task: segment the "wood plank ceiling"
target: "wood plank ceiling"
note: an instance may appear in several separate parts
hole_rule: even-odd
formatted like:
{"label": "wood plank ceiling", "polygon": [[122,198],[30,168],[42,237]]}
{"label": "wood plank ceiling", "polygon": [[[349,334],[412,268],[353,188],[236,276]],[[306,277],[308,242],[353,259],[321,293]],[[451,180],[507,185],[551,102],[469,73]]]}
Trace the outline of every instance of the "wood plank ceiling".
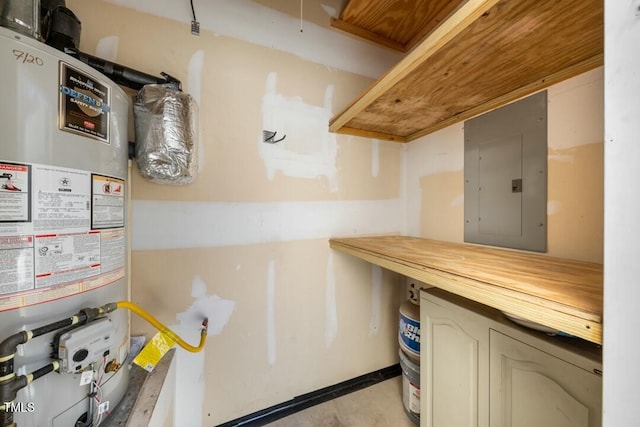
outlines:
{"label": "wood plank ceiling", "polygon": [[[603,61],[603,0],[469,0],[460,6],[457,0],[449,3],[444,0],[399,1],[389,0],[350,0],[342,14],[342,21],[365,26],[365,30],[407,48],[419,38],[424,37],[399,63],[331,120],[330,131],[406,142],[495,108],[600,65]],[[448,14],[448,18],[438,25],[436,21]],[[407,29],[414,24],[413,34]],[[408,28],[400,29],[405,22]]]}
{"label": "wood plank ceiling", "polygon": [[332,19],[331,26],[352,33],[358,36],[402,52],[409,50],[442,22],[454,10],[464,1],[462,0],[351,0],[345,7],[339,19]]}

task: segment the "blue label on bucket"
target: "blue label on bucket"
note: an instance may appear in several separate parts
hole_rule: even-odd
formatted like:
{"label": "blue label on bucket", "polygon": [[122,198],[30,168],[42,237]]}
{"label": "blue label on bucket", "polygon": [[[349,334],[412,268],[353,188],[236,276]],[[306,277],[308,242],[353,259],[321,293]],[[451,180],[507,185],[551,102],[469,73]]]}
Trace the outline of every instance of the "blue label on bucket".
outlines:
{"label": "blue label on bucket", "polygon": [[410,350],[418,356],[420,352],[420,322],[412,319],[400,313],[400,320],[399,333],[402,344]]}

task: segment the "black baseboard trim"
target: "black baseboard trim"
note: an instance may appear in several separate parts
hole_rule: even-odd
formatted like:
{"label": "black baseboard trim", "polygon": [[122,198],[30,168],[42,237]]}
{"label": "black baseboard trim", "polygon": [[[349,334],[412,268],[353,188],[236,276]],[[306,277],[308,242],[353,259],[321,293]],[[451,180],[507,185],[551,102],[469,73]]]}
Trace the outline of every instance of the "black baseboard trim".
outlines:
{"label": "black baseboard trim", "polygon": [[373,385],[386,380],[399,376],[402,372],[399,363],[391,366],[312,392],[296,397],[288,401],[224,423],[216,427],[259,427],[308,408],[356,391]]}

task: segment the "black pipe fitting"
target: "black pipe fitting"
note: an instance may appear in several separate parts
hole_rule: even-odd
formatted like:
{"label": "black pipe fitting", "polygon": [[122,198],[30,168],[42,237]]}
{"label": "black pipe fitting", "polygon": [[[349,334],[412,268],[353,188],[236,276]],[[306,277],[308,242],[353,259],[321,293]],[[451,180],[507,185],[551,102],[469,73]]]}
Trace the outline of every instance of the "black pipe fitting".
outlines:
{"label": "black pipe fitting", "polygon": [[[14,372],[14,357],[12,357],[2,362],[0,362],[0,377],[4,377]],[[2,383],[0,380],[0,387]]]}
{"label": "black pipe fitting", "polygon": [[15,377],[10,381],[3,384],[0,388],[0,401],[2,405],[5,402],[11,402],[15,400],[17,395],[18,390],[22,389],[28,385],[28,381],[26,376],[23,375]]}
{"label": "black pipe fitting", "polygon": [[[27,376],[22,375],[12,377],[11,379],[0,384],[0,406],[14,401],[17,396],[17,392],[28,385],[30,381],[29,381]],[[55,370],[57,362],[51,363],[31,373],[32,377],[31,382]],[[0,427],[9,427],[13,425],[13,413],[5,408],[0,411]]]}
{"label": "black pipe fitting", "polygon": [[83,323],[82,324],[91,322],[101,315],[100,309],[98,308],[93,308],[87,307],[89,308],[84,308],[80,310],[78,316],[84,316],[85,318],[84,320],[79,323]]}
{"label": "black pipe fitting", "polygon": [[[28,384],[27,378],[23,375],[18,377],[14,377],[10,380],[1,384],[0,387],[0,405],[5,405],[15,400],[17,395],[17,391],[24,387]],[[13,426],[13,413],[5,408],[0,411],[0,426],[4,427]]]}
{"label": "black pipe fitting", "polygon": [[5,410],[0,410],[0,426],[4,427],[8,427],[13,425],[13,413]]}
{"label": "black pipe fitting", "polygon": [[[3,340],[0,344],[0,358],[12,355],[15,353],[18,345],[26,343],[28,340],[28,335],[26,331],[22,331],[10,336]],[[1,362],[0,364],[0,377],[1,377],[13,371],[3,373]]]}

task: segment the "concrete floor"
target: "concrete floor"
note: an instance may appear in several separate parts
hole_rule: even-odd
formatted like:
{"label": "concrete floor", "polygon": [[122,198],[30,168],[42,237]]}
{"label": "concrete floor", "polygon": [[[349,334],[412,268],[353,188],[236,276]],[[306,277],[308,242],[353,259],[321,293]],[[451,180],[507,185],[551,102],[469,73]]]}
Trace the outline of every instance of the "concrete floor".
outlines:
{"label": "concrete floor", "polygon": [[416,427],[404,411],[402,400],[402,376],[381,382],[375,385],[313,407],[284,418],[268,425],[270,427],[403,427]]}

